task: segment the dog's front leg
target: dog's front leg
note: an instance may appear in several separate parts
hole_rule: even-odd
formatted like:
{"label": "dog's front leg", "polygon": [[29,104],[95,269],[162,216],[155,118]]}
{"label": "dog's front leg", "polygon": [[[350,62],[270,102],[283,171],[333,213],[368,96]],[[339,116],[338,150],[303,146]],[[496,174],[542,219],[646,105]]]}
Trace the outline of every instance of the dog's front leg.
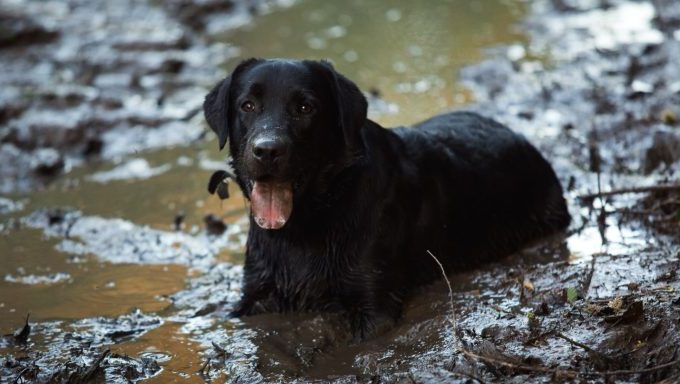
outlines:
{"label": "dog's front leg", "polygon": [[265,303],[270,296],[274,285],[269,276],[263,273],[259,273],[250,269],[246,266],[243,282],[242,294],[241,298],[229,315],[236,317],[248,316],[272,311]]}

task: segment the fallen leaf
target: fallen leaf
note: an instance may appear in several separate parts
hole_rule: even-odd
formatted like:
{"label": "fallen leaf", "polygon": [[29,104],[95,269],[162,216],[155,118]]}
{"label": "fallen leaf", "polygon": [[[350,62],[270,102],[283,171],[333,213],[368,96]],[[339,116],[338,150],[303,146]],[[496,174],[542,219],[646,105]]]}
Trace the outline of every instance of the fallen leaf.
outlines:
{"label": "fallen leaf", "polygon": [[608,306],[616,311],[622,310],[621,309],[623,305],[623,300],[621,297],[617,297],[612,300],[608,302]]}
{"label": "fallen leaf", "polygon": [[567,302],[571,303],[575,302],[578,298],[578,293],[575,287],[570,287],[566,289],[566,292]]}

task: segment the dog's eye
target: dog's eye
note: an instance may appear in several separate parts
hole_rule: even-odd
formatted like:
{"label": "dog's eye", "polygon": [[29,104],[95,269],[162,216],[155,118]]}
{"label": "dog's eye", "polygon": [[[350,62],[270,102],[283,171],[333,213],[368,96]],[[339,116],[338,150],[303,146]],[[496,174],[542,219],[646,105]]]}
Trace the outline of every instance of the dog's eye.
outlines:
{"label": "dog's eye", "polygon": [[255,104],[250,101],[246,101],[242,104],[241,105],[241,110],[245,112],[253,112],[255,109]]}
{"label": "dog's eye", "polygon": [[298,112],[301,114],[310,114],[313,110],[312,106],[308,104],[304,103],[298,106]]}

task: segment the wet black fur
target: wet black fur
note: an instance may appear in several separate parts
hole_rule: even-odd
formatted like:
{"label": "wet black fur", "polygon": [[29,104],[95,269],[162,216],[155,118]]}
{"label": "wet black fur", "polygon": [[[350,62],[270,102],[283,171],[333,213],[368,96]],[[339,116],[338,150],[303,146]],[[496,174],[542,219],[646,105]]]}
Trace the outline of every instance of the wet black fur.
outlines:
{"label": "wet black fur", "polygon": [[[415,287],[442,277],[426,249],[436,255],[449,273],[495,259],[516,251],[540,237],[565,229],[570,221],[560,185],[550,165],[526,139],[494,121],[469,112],[457,112],[440,115],[409,128],[385,129],[366,118],[366,100],[355,85],[323,61],[250,60],[241,64],[205,98],[204,111],[210,126],[218,135],[221,147],[229,140],[237,181],[246,196],[250,193],[251,174],[246,154],[251,137],[263,129],[259,120],[274,121],[279,134],[291,140],[291,156],[282,173],[294,183],[294,207],[290,219],[281,230],[263,230],[251,221],[248,238],[242,298],[233,315],[248,315],[264,311],[335,310],[348,314],[355,335],[363,338],[373,333],[378,325],[398,319],[404,299]],[[287,108],[269,116],[276,103],[286,103],[297,83],[316,98],[315,115],[304,124]],[[255,119],[241,114],[238,103],[252,84],[262,82],[263,106]]]}

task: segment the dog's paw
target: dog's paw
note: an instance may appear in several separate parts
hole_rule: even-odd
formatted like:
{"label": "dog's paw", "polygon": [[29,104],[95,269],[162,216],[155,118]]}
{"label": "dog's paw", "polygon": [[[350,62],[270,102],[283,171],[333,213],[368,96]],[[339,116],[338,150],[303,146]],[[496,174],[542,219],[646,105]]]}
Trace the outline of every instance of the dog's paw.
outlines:
{"label": "dog's paw", "polygon": [[233,308],[228,315],[231,318],[237,318],[242,317],[248,315],[253,305],[253,302],[249,300],[246,300],[242,298]]}
{"label": "dog's paw", "polygon": [[262,313],[268,312],[264,305],[259,301],[254,301],[242,299],[233,309],[229,314],[229,318],[237,318],[254,315]]}
{"label": "dog's paw", "polygon": [[359,343],[381,334],[393,327],[395,323],[395,319],[386,314],[374,313],[359,311],[351,314],[351,329],[354,343]]}

